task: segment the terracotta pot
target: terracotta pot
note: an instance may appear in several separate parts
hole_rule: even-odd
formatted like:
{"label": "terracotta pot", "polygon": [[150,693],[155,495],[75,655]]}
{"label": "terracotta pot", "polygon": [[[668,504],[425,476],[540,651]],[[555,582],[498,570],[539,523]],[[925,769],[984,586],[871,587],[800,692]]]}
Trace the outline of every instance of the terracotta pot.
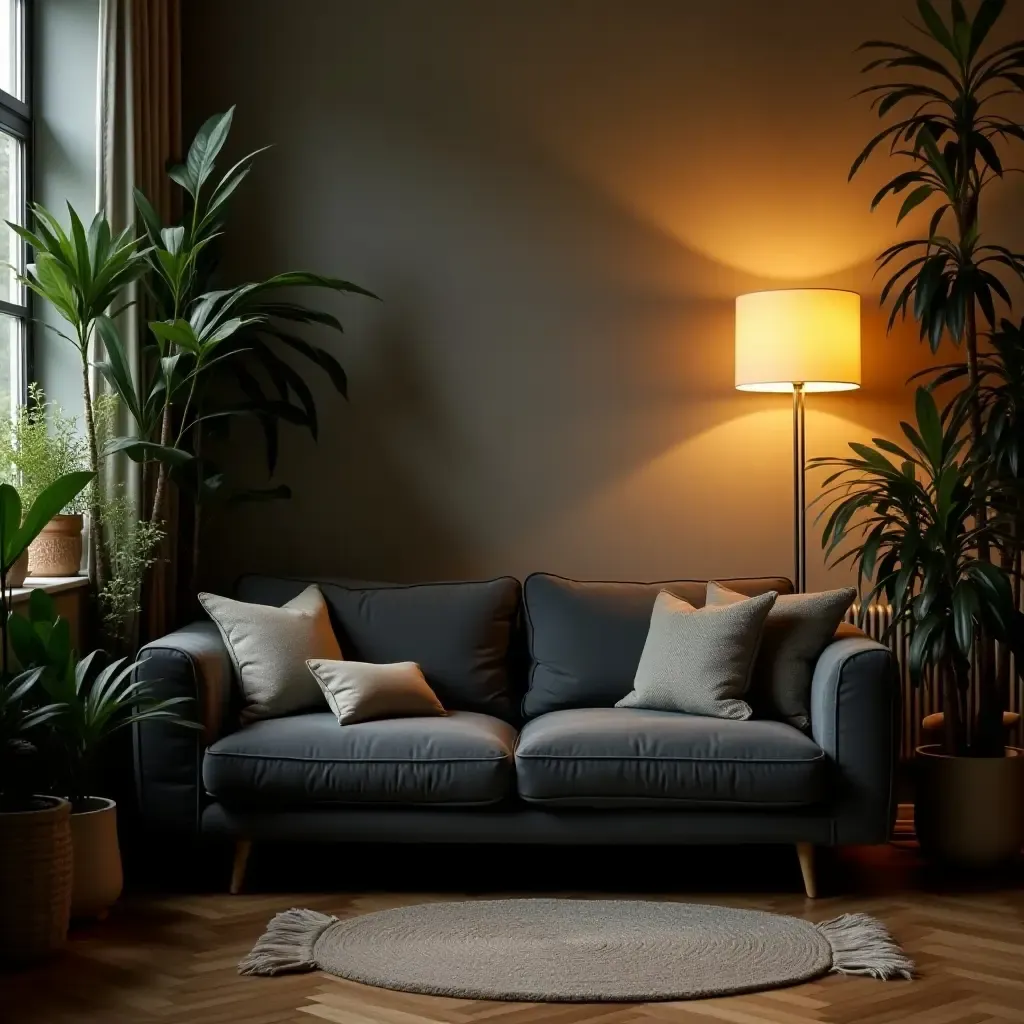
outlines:
{"label": "terracotta pot", "polygon": [[66,942],[71,899],[73,862],[69,803],[58,797],[34,797],[35,809],[0,813],[0,962],[26,961],[40,958],[60,950]]}
{"label": "terracotta pot", "polygon": [[14,589],[22,587],[28,574],[29,558],[29,553],[27,551],[22,554],[9,571],[7,579],[7,584],[9,588]]}
{"label": "terracotta pot", "polygon": [[83,516],[79,514],[59,514],[50,521],[28,548],[28,575],[32,577],[64,577],[75,576],[80,573],[83,553]]}
{"label": "terracotta pot", "polygon": [[915,828],[923,852],[932,859],[956,867],[983,868],[994,867],[1017,858],[1024,843],[1024,751],[1008,746],[1004,757],[980,758],[947,756],[937,744],[917,747],[917,780],[915,810]]}
{"label": "terracotta pot", "polygon": [[103,916],[120,895],[123,885],[122,865],[117,832],[116,806],[113,800],[97,797],[88,797],[83,803],[83,809],[71,813],[71,826],[74,868],[71,914],[74,918]]}

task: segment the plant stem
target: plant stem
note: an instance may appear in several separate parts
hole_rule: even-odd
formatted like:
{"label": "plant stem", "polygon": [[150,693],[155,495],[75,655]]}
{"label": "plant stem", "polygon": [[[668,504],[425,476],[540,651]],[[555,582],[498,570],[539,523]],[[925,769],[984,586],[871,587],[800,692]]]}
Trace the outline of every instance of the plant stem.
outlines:
{"label": "plant stem", "polygon": [[95,423],[93,413],[88,354],[89,325],[84,324],[79,327],[79,344],[82,357],[82,372],[84,413],[90,458],[90,467],[95,477],[90,487],[89,508],[91,523],[90,535],[95,575],[95,582],[98,590],[102,590],[107,580],[107,554],[102,535],[102,527],[99,491],[101,484],[99,473],[100,465]]}
{"label": "plant stem", "polygon": [[[977,641],[979,675],[980,679],[977,724],[970,738],[971,745],[980,756],[995,756],[995,752],[1001,752],[1004,744],[1002,726],[1003,705],[996,675],[997,670],[994,641],[981,629]],[[983,451],[984,429],[979,387],[977,314],[974,302],[968,302],[966,311],[965,342],[969,392],[968,398],[972,447],[975,452]],[[988,522],[985,479],[983,473],[975,473],[972,480],[975,527],[977,531],[977,557],[982,562],[991,563],[991,549],[986,530]]]}
{"label": "plant stem", "polygon": [[0,552],[0,634],[2,634],[2,655],[0,655],[0,667],[4,679],[8,679],[8,619],[9,609],[7,584],[8,572],[3,564],[4,560],[3,554]]}
{"label": "plant stem", "polygon": [[[162,518],[162,509],[168,472],[167,463],[160,462],[158,466],[152,511],[150,517],[150,522],[159,522]],[[170,439],[171,427],[171,411],[170,404],[165,402],[161,421],[160,444],[166,447]]]}

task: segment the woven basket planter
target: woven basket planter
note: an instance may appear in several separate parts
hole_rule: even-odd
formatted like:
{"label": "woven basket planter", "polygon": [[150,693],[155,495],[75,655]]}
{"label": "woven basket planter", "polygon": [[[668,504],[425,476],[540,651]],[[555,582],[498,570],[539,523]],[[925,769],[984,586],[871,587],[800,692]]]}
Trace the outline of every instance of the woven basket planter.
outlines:
{"label": "woven basket planter", "polygon": [[70,577],[80,574],[83,552],[83,516],[79,514],[59,514],[54,517],[30,545],[28,551],[28,576],[33,577]]}
{"label": "woven basket planter", "polygon": [[60,950],[66,942],[71,904],[73,861],[69,802],[55,797],[36,797],[37,809],[0,814],[0,961],[7,963],[39,959]]}

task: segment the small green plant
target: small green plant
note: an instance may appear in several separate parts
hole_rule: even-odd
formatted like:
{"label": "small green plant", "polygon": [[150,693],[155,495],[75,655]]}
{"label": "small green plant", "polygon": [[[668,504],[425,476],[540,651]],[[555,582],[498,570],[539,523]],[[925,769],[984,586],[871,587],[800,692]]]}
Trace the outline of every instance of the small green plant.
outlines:
{"label": "small green plant", "polygon": [[138,628],[142,587],[147,570],[156,563],[158,549],[166,534],[162,523],[138,518],[134,502],[120,484],[113,492],[105,495],[101,502],[101,515],[106,545],[110,555],[109,574],[98,594],[105,636],[114,649],[126,651],[134,649]]}
{"label": "small green plant", "polygon": [[188,728],[199,728],[199,724],[183,718],[173,709],[192,700],[186,697],[159,699],[150,694],[150,682],[133,679],[138,662],[126,658],[110,659],[103,651],[95,651],[80,659],[72,647],[69,623],[57,614],[52,597],[38,589],[31,594],[28,617],[13,616],[9,623],[10,642],[20,664],[38,671],[38,686],[56,710],[46,721],[49,736],[46,748],[55,792],[79,806],[97,790],[97,757],[110,736],[138,722],[162,720]]}
{"label": "small green plant", "polygon": [[43,726],[60,714],[62,709],[56,704],[38,704],[35,695],[42,669],[24,671],[17,676],[0,680],[0,812],[23,810],[31,806],[32,794],[39,789],[36,780],[40,777],[38,751],[35,740]]}
{"label": "small green plant", "polygon": [[48,486],[23,513],[21,498],[16,488],[8,484],[0,484],[0,809],[8,812],[31,808],[32,781],[35,776],[31,769],[37,763],[35,737],[43,726],[51,724],[64,710],[58,703],[38,699],[37,689],[44,671],[37,667],[15,675],[10,670],[11,644],[9,640],[9,627],[18,617],[10,612],[8,577],[11,569],[42,529],[60,509],[72,502],[93,480],[92,473],[80,472],[63,476]]}
{"label": "small green plant", "polygon": [[[42,388],[34,383],[29,385],[29,403],[20,407],[16,417],[0,419],[0,481],[16,485],[24,503],[30,505],[40,493],[56,480],[70,473],[88,469],[88,449],[86,439],[79,434],[75,418],[66,414],[59,406],[47,400]],[[83,491],[60,511],[67,514],[79,514],[85,512],[88,505],[88,496]]]}

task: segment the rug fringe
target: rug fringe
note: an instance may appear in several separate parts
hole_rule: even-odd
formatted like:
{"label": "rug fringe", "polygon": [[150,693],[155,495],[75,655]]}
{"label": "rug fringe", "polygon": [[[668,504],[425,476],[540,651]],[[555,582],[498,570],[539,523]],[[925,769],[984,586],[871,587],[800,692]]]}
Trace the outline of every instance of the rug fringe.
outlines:
{"label": "rug fringe", "polygon": [[844,914],[831,920],[819,923],[817,927],[832,947],[833,957],[832,973],[865,975],[884,980],[898,978],[913,979],[915,964],[895,942],[882,922],[866,913]]}
{"label": "rug fringe", "polygon": [[244,975],[275,975],[283,973],[311,971],[318,968],[313,956],[314,945],[325,929],[339,919],[308,909],[293,908],[276,915],[268,925],[266,931],[250,952],[238,965],[238,973]]}

